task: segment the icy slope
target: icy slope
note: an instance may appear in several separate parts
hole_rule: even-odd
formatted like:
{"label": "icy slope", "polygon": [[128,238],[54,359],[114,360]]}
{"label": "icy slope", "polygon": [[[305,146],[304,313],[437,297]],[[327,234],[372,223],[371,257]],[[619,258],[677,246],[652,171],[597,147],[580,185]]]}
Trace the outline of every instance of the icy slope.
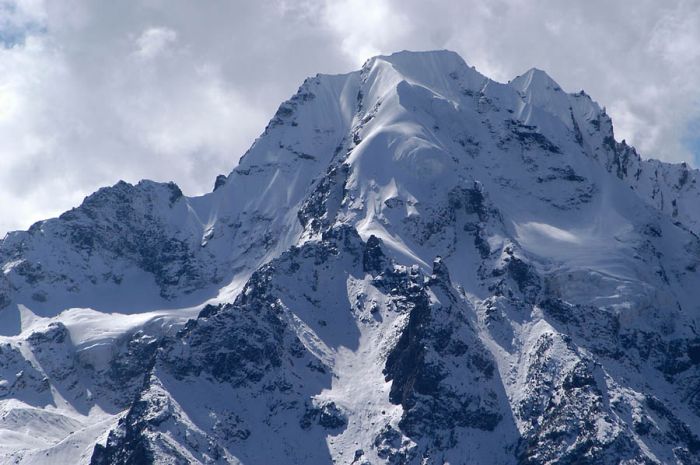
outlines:
{"label": "icy slope", "polygon": [[237,167],[207,195],[188,199],[173,184],[121,184],[99,191],[74,210],[7,237],[0,243],[3,351],[0,387],[2,458],[20,463],[438,463],[442,464],[697,463],[700,459],[700,356],[699,318],[697,170],[641,159],[631,147],[615,141],[611,119],[586,93],[568,94],[542,71],[533,69],[504,85],[484,77],[452,52],[405,52],[370,59],[357,73],[309,78],[280,109]]}

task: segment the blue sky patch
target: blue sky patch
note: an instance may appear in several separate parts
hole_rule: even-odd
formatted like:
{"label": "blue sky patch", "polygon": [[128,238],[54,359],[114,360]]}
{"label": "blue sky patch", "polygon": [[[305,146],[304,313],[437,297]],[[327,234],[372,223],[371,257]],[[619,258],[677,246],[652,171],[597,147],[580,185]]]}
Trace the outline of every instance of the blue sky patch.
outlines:
{"label": "blue sky patch", "polygon": [[13,2],[0,1],[0,46],[7,48],[11,48],[18,45],[24,45],[27,35],[41,34],[46,32],[46,27],[38,22],[26,18],[22,18]]}

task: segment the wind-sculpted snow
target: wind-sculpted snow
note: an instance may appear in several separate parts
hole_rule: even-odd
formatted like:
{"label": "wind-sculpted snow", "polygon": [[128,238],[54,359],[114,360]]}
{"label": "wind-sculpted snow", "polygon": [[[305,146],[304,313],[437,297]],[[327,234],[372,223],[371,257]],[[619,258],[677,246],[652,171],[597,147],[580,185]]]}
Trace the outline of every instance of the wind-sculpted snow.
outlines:
{"label": "wind-sculpted snow", "polygon": [[72,211],[7,236],[0,245],[0,433],[0,462],[31,464],[324,464],[700,464],[700,269],[698,172],[686,166],[642,159],[632,147],[615,139],[611,117],[583,91],[569,94],[541,70],[533,69],[505,84],[487,79],[452,52],[406,52],[372,58],[356,73],[309,78],[281,107],[231,174],[218,176],[212,192],[200,197],[185,197],[174,184],[122,183],[98,191]]}

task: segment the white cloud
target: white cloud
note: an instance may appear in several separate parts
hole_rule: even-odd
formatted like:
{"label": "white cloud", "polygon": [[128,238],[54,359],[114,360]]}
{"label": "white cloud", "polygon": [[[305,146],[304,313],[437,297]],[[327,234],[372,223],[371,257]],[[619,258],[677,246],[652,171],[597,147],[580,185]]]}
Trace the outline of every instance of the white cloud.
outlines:
{"label": "white cloud", "polygon": [[409,23],[409,19],[398,9],[393,9],[387,2],[371,0],[341,0],[326,2],[323,18],[340,38],[342,52],[349,56],[358,67],[368,58],[381,53],[383,44],[396,42],[403,32],[403,26]]}
{"label": "white cloud", "polygon": [[101,185],[146,178],[177,181],[188,194],[207,191],[218,173],[229,171],[263,128],[281,100],[292,94],[304,77],[320,72],[345,72],[356,67],[371,55],[403,49],[451,48],[490,77],[504,81],[533,66],[545,69],[567,90],[585,89],[607,107],[616,124],[617,135],[636,145],[646,155],[677,161],[693,157],[685,145],[689,124],[700,117],[700,2],[643,0],[568,2],[553,0],[425,1],[419,0],[276,0],[216,2],[150,0],[96,3],[85,0],[0,0],[0,197],[0,231],[28,226],[30,222],[66,210]]}
{"label": "white cloud", "polygon": [[144,59],[149,59],[154,57],[163,52],[176,41],[177,36],[176,32],[171,29],[163,27],[151,27],[143,31],[144,32],[136,39],[136,55]]}

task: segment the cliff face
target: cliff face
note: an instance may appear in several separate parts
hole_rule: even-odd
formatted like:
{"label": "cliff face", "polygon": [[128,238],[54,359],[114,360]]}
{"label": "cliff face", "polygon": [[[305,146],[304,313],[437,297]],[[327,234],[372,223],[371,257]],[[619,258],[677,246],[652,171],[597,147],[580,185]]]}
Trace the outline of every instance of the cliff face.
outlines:
{"label": "cliff face", "polygon": [[542,71],[533,69],[504,85],[482,76],[452,52],[399,53],[369,60],[361,70],[346,75],[310,77],[280,109],[237,167],[208,195],[188,199],[174,184],[120,183],[91,195],[79,208],[6,237],[0,245],[0,319],[3,332],[0,395],[4,441],[0,455],[18,463],[168,464],[175,463],[257,463],[690,464],[700,461],[700,317],[697,264],[700,258],[697,170],[641,159],[634,149],[615,140],[610,117],[584,93],[568,94]]}

